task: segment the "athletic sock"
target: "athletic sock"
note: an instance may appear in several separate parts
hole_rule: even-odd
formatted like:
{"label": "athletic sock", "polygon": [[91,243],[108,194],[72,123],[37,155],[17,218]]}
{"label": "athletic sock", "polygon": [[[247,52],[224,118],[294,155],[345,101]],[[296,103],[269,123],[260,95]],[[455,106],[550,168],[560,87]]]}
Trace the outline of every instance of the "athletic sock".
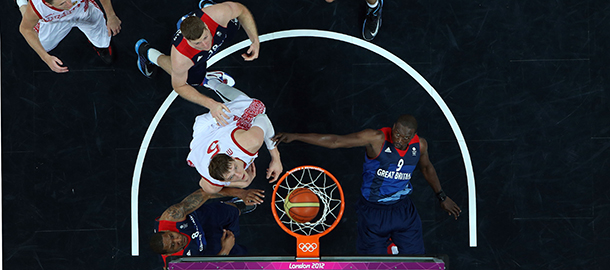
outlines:
{"label": "athletic sock", "polygon": [[206,85],[210,87],[212,90],[216,90],[218,86],[222,84],[222,82],[218,79],[214,77],[211,79],[207,79]]}
{"label": "athletic sock", "polygon": [[219,82],[219,81],[215,80],[218,84],[218,85],[214,87],[213,88],[213,89],[221,98],[225,103],[233,100],[239,96],[242,95],[248,97],[246,94],[239,90],[235,88]]}
{"label": "athletic sock", "polygon": [[371,9],[375,9],[379,4],[379,0],[377,0],[375,4],[371,5],[368,1],[366,2],[369,8]]}
{"label": "athletic sock", "polygon": [[158,49],[150,48],[148,51],[148,57],[149,61],[150,61],[154,64],[158,66],[159,66],[158,62],[158,58],[164,54],[157,50]]}

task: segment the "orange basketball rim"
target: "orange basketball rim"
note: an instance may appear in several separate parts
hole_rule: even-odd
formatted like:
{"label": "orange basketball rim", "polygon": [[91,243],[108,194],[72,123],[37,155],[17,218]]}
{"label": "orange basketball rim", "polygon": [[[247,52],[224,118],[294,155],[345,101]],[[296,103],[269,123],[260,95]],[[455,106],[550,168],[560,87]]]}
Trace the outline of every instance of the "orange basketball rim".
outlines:
{"label": "orange basketball rim", "polygon": [[[308,165],[295,168],[287,172],[280,178],[275,186],[271,200],[271,205],[273,216],[280,227],[286,232],[296,238],[297,242],[297,252],[296,259],[299,261],[319,261],[319,238],[327,234],[335,228],[341,219],[344,209],[344,195],[341,186],[335,177],[325,169],[315,166]],[[320,219],[314,223],[299,223],[288,221],[281,221],[286,215],[277,204],[283,204],[286,199],[277,193],[281,190],[288,193],[296,188],[305,188],[315,191],[325,209],[321,215]],[[286,227],[287,223],[291,228]],[[283,212],[278,215],[278,211]],[[333,224],[328,224],[331,220]]]}

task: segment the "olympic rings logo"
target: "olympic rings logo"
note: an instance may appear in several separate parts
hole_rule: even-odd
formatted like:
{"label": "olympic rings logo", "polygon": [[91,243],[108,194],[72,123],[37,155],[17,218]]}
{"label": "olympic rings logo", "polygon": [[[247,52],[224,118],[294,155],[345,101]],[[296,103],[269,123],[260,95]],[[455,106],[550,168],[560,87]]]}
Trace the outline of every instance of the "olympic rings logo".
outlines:
{"label": "olympic rings logo", "polygon": [[315,243],[300,243],[299,245],[299,249],[300,249],[304,252],[312,252],[316,250],[317,248],[317,244]]}

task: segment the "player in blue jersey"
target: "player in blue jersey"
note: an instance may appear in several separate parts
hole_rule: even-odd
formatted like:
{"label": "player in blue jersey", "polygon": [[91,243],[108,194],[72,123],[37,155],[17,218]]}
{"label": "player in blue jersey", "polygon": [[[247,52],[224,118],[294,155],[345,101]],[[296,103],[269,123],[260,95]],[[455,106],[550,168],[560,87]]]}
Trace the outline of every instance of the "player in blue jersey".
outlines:
{"label": "player in blue jersey", "polygon": [[346,135],[320,134],[279,133],[273,138],[277,143],[299,141],[328,148],[340,148],[365,147],[365,155],[363,169],[363,183],[361,187],[362,197],[357,204],[358,228],[357,250],[359,254],[387,254],[387,242],[390,238],[398,247],[400,254],[425,254],[421,220],[414,205],[407,195],[412,192],[411,175],[415,168],[419,168],[425,178],[436,194],[442,208],[457,219],[461,211],[458,205],[444,193],[434,167],[429,159],[427,141],[416,134],[417,128],[417,121],[412,115],[401,115],[391,128],[387,127],[377,130],[368,129]]}
{"label": "player in blue jersey", "polygon": [[253,211],[255,207],[245,205],[241,199],[235,198],[227,202],[220,202],[204,204],[208,199],[226,196],[235,196],[239,195],[243,198],[262,198],[263,190],[244,190],[232,188],[225,188],[222,193],[214,194],[205,193],[201,188],[194,192],[178,203],[171,206],[157,219],[155,232],[150,240],[150,246],[153,251],[161,255],[166,269],[168,256],[206,256],[229,255],[246,255],[245,248],[235,244],[235,239],[239,234],[239,215]]}
{"label": "player in blue jersey", "polygon": [[[209,0],[201,0],[200,8],[182,17],[179,21],[179,28],[172,40],[170,55],[166,55],[151,47],[145,39],[141,39],[136,43],[135,50],[138,56],[138,69],[147,77],[151,77],[158,66],[171,75],[171,81],[174,91],[187,100],[207,108],[222,127],[227,124],[227,113],[231,112],[227,106],[199,92],[194,86],[202,85],[207,87],[205,79],[207,70],[207,60],[227,46],[229,41],[235,34],[239,27],[243,28],[251,42],[247,52],[241,55],[245,61],[251,61],[258,58],[260,49],[260,43],[255,22],[251,13],[245,6],[240,3],[229,1],[216,4]],[[229,79],[220,76],[221,81]]]}

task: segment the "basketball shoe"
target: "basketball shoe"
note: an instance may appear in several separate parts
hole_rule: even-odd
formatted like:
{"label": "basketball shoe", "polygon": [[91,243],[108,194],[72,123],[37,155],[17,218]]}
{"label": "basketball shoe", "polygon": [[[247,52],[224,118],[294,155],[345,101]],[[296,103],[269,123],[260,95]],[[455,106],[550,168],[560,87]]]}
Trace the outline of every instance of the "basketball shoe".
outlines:
{"label": "basketball shoe", "polygon": [[246,205],[243,200],[237,197],[235,197],[228,201],[221,201],[221,203],[230,204],[236,205],[234,206],[239,209],[240,213],[240,215],[242,214],[246,214],[252,212],[256,209],[257,205]]}
{"label": "basketball shoe", "polygon": [[97,54],[102,60],[104,63],[108,64],[108,65],[113,63],[114,59],[114,55],[112,47],[110,44],[108,48],[99,48],[95,46],[93,46],[93,47]]}
{"label": "basketball shoe", "polygon": [[374,39],[377,34],[382,23],[381,14],[382,12],[383,0],[379,0],[376,8],[370,8],[367,3],[367,10],[363,26],[362,33],[364,40],[370,41]]}
{"label": "basketball shoe", "polygon": [[135,48],[136,53],[138,56],[137,65],[142,74],[148,78],[150,78],[156,72],[157,66],[152,63],[148,58],[148,51],[150,48],[149,44],[146,39],[141,39],[136,43]]}
{"label": "basketball shoe", "polygon": [[230,76],[222,71],[209,71],[211,72],[207,72],[204,80],[202,84],[203,86],[213,90],[215,90],[217,85],[218,85],[218,82],[233,87],[235,84],[235,80]]}

